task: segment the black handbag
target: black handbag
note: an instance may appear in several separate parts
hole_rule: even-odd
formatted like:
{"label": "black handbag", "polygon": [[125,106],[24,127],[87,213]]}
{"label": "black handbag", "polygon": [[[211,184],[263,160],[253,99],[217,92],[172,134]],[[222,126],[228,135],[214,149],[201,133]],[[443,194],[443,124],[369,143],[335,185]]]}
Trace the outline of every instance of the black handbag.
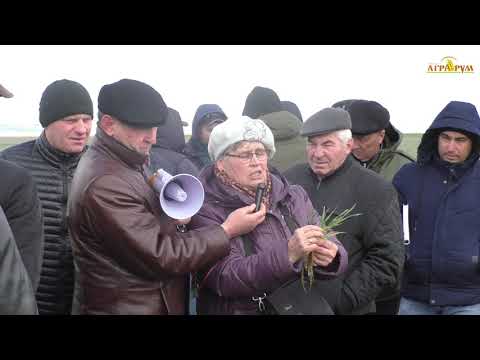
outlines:
{"label": "black handbag", "polygon": [[[251,299],[257,303],[259,313],[266,315],[334,315],[332,308],[322,295],[322,290],[315,281],[307,292],[303,288],[300,277],[288,281],[275,290],[268,294],[264,293],[263,296],[253,297]],[[285,220],[292,234],[299,226],[285,205],[281,203],[280,209]],[[246,234],[242,237],[244,245],[246,257],[254,253],[252,239]]]}
{"label": "black handbag", "polygon": [[303,288],[300,279],[295,279],[284,284],[268,295],[264,298],[265,308],[265,314],[278,315],[334,315],[334,312],[322,295],[322,291],[314,281],[311,288],[307,293]]}

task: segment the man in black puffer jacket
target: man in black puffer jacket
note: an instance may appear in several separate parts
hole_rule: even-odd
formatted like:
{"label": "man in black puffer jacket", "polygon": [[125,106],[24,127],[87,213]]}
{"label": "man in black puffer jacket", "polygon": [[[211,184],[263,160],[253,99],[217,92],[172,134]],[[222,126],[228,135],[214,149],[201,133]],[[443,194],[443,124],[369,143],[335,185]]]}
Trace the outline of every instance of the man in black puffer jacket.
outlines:
{"label": "man in black puffer jacket", "polygon": [[395,286],[401,276],[404,260],[404,248],[397,194],[393,186],[371,170],[366,169],[353,160],[350,154],[352,147],[351,120],[348,112],[342,109],[327,108],[311,116],[302,126],[302,136],[308,137],[307,150],[308,164],[295,165],[284,174],[291,183],[301,185],[306,191],[319,214],[332,212],[337,214],[354,206],[353,213],[358,215],[347,220],[334,230],[341,232],[337,236],[348,252],[349,262],[346,272],[335,279],[322,282],[325,297],[337,314],[370,314],[375,312],[375,300],[383,288]]}
{"label": "man in black puffer jacket", "polygon": [[84,152],[91,128],[93,113],[92,101],[86,89],[79,83],[64,79],[52,83],[44,91],[40,102],[39,119],[45,130],[37,139],[13,146],[0,153],[0,157],[15,163],[29,170],[35,181],[42,208],[44,231],[44,253],[40,281],[36,294],[37,302],[40,314],[70,314],[73,294],[74,274],[73,260],[67,223],[67,206],[70,184],[79,160]]}

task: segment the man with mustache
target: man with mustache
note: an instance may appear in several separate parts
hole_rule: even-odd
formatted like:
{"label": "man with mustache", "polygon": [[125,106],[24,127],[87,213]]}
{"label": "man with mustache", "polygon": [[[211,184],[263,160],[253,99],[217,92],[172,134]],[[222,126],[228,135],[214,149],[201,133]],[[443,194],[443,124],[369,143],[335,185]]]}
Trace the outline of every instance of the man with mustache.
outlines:
{"label": "man with mustache", "polygon": [[[39,314],[70,314],[73,294],[74,274],[73,261],[67,222],[67,204],[71,182],[78,163],[85,150],[92,124],[93,110],[92,101],[88,92],[82,85],[74,81],[63,79],[54,82],[47,86],[42,95],[39,108],[39,120],[44,130],[37,139],[10,147],[1,153],[1,157],[27,169],[34,178],[41,204],[44,230],[44,245],[43,258],[39,284],[36,293]],[[36,279],[32,279],[34,286]]]}
{"label": "man with mustache", "polygon": [[399,315],[453,315],[480,314],[480,269],[478,260],[480,244],[480,227],[479,223],[480,211],[480,165],[479,161],[480,131],[480,117],[474,105],[464,102],[452,101],[437,115],[432,124],[423,136],[417,152],[417,163],[408,164],[401,168],[394,178],[393,183],[397,189],[402,203],[408,206],[410,243],[406,248],[407,254]]}

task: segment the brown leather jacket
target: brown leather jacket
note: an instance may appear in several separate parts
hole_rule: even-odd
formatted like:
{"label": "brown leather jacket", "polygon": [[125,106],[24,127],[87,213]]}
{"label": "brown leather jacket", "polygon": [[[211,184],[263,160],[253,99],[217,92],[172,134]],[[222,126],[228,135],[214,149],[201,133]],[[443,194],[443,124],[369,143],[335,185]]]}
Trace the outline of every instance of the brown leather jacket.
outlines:
{"label": "brown leather jacket", "polygon": [[172,220],[165,215],[160,207],[158,197],[145,180],[142,167],[146,157],[127,148],[97,128],[95,139],[80,161],[73,181],[69,202],[69,221],[76,272],[73,314],[185,314],[186,274],[213,263],[229,253],[229,238],[219,225],[205,227],[200,230],[178,233]]}

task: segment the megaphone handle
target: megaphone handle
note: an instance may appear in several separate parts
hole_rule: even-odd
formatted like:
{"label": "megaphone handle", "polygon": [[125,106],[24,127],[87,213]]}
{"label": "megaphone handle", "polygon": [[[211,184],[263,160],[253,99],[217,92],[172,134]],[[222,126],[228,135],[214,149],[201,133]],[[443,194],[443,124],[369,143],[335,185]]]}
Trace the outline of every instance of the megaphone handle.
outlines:
{"label": "megaphone handle", "polygon": [[184,224],[180,224],[182,225],[176,225],[177,231],[181,233],[186,233],[187,231],[186,225]]}

